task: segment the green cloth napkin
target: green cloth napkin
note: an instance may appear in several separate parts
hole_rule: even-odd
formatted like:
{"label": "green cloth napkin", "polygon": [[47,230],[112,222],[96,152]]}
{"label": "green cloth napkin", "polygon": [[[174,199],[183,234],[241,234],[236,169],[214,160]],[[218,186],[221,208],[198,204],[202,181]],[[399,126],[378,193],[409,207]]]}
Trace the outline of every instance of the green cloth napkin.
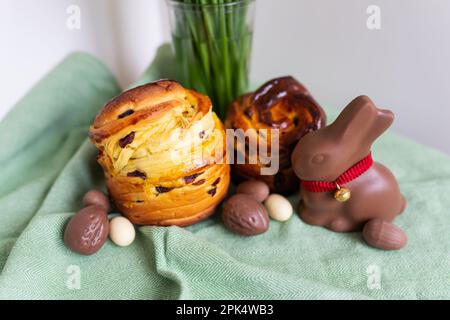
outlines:
{"label": "green cloth napkin", "polygon": [[[409,244],[402,251],[388,252],[368,247],[362,240],[360,233],[339,234],[303,223],[296,214],[286,223],[271,221],[269,231],[262,235],[248,238],[229,233],[216,215],[206,221],[187,228],[171,227],[138,227],[134,244],[125,248],[118,247],[108,241],[99,252],[91,256],[80,256],[68,250],[63,243],[63,230],[70,217],[81,208],[81,197],[90,188],[104,188],[102,173],[95,160],[96,151],[86,138],[89,124],[103,103],[121,91],[111,73],[96,59],[86,54],[78,53],[69,56],[33,88],[0,123],[0,298],[63,299],[227,299],[296,299],[363,299],[450,298],[450,195],[450,159],[441,153],[390,133],[384,135],[374,146],[373,157],[390,167],[400,181],[401,188],[408,200],[408,209],[395,222],[409,234]],[[173,64],[165,46],[160,50],[156,59],[139,83],[165,77],[175,77]],[[292,203],[296,205],[297,197],[291,197]]]}

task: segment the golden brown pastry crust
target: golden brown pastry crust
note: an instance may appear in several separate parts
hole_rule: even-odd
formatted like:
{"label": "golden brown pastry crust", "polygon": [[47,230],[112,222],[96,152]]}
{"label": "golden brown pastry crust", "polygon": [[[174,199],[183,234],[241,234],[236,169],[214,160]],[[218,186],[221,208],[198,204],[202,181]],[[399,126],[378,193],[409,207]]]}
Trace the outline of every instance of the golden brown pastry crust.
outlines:
{"label": "golden brown pastry crust", "polygon": [[[243,180],[255,179],[267,182],[272,192],[288,194],[298,189],[299,181],[292,169],[290,155],[298,140],[309,131],[318,129],[325,125],[326,117],[323,110],[310,94],[306,88],[291,76],[270,80],[254,92],[246,94],[234,101],[229,109],[225,123],[227,128],[248,130],[249,129],[280,129],[279,150],[279,172],[274,175],[260,175],[261,169],[264,165],[258,160],[258,164],[249,164],[248,151],[235,144],[236,150],[245,153],[246,164],[236,164],[232,165],[233,178],[238,182]],[[271,147],[269,138],[268,145],[269,152]]]}
{"label": "golden brown pastry crust", "polygon": [[98,160],[104,171],[108,190],[118,209],[135,224],[150,225],[176,225],[183,226],[195,223],[209,216],[227,193],[230,177],[230,166],[222,161],[226,156],[224,127],[213,111],[209,98],[196,92],[184,88],[176,82],[168,80],[159,80],[127,91],[107,103],[99,113],[90,129],[90,138],[99,150]]}

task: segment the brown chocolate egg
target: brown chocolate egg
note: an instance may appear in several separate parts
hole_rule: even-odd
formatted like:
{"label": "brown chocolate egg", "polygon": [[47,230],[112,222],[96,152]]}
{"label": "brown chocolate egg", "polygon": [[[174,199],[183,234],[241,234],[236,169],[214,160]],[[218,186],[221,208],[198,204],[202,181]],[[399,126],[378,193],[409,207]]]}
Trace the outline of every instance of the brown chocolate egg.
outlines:
{"label": "brown chocolate egg", "polygon": [[265,183],[261,181],[253,180],[248,180],[238,185],[237,189],[237,193],[246,194],[251,196],[257,200],[257,201],[262,202],[268,197],[270,191],[268,185]]}
{"label": "brown chocolate egg", "polygon": [[268,214],[264,206],[253,197],[245,194],[236,194],[229,198],[229,199],[225,204],[223,208],[222,219],[226,227],[235,233],[247,236],[257,235],[266,232],[269,227],[269,219]]}
{"label": "brown chocolate egg", "polygon": [[98,190],[89,190],[84,196],[82,201],[84,206],[98,205],[102,206],[105,210],[107,212],[111,211],[110,210],[110,203],[108,197],[102,192]]}
{"label": "brown chocolate egg", "polygon": [[93,205],[84,208],[74,215],[69,222],[66,227],[64,236],[64,240],[67,246],[73,251],[83,255],[90,255],[98,251],[104,244],[107,238],[109,230],[109,223],[107,214],[104,208],[98,205]]}
{"label": "brown chocolate egg", "polygon": [[390,222],[380,219],[373,219],[366,223],[363,229],[363,237],[368,244],[372,246],[380,249],[389,250],[397,250],[403,248],[407,243],[407,237],[404,231]]}

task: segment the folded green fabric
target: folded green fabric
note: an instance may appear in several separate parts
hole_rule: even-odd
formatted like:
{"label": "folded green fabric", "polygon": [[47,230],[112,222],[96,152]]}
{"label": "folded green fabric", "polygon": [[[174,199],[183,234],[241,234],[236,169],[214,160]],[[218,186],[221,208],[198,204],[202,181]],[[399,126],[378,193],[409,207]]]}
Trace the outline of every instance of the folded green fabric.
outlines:
{"label": "folded green fabric", "polygon": [[[68,250],[63,243],[64,226],[72,215],[81,208],[81,197],[90,188],[104,188],[102,173],[95,160],[96,150],[86,139],[88,126],[103,103],[121,91],[108,70],[92,56],[77,53],[70,56],[51,72],[19,102],[0,124],[0,298],[63,299],[200,299],[248,298],[253,299],[363,299],[450,298],[450,257],[448,253],[450,236],[450,159],[445,155],[390,133],[383,136],[373,148],[374,158],[390,167],[399,180],[403,192],[408,200],[408,208],[395,222],[409,234],[409,245],[401,251],[387,252],[368,247],[362,240],[360,233],[339,234],[304,224],[296,214],[286,223],[271,221],[270,230],[263,235],[247,238],[230,233],[222,224],[217,214],[208,220],[188,228],[170,227],[138,227],[136,241],[127,248],[117,247],[109,241],[99,252],[91,256],[80,256]],[[175,75],[167,47],[162,47],[154,63],[138,83]],[[295,206],[299,200],[292,196],[291,201]]]}

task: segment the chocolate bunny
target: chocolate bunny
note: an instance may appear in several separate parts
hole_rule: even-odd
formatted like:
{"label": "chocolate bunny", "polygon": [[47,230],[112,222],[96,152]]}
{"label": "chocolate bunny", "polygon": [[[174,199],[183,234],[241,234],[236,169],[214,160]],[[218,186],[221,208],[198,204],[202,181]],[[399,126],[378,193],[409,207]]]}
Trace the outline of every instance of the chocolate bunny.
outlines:
{"label": "chocolate bunny", "polygon": [[299,211],[301,218],[308,224],[323,226],[337,232],[360,231],[368,221],[375,219],[389,226],[391,221],[406,208],[406,200],[400,192],[398,184],[394,176],[385,166],[373,162],[371,156],[371,144],[393,123],[394,115],[391,111],[378,109],[367,96],[358,96],[347,106],[333,123],[319,130],[310,132],[299,141],[292,155],[292,162],[295,173],[301,180],[301,200]]}

